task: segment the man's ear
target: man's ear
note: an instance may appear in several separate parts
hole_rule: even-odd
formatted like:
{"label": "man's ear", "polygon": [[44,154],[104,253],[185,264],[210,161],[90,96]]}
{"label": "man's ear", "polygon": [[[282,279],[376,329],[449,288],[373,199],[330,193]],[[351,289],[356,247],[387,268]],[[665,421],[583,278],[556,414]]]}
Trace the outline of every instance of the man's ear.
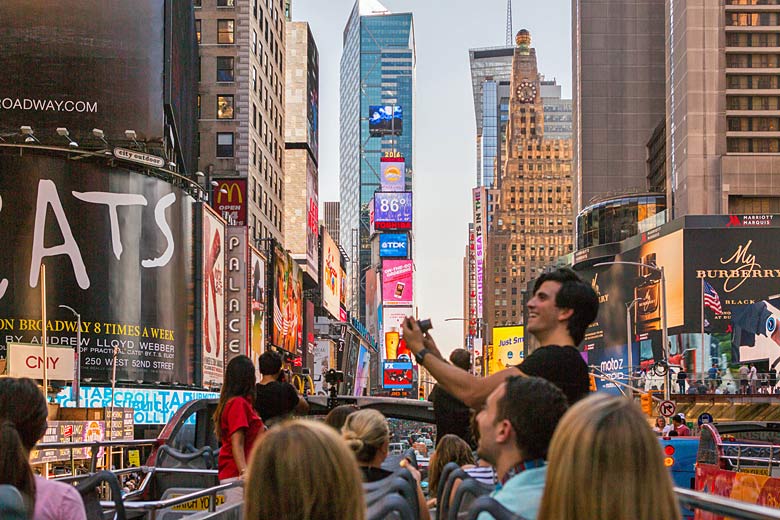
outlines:
{"label": "man's ear", "polygon": [[565,321],[569,320],[574,313],[574,310],[570,308],[559,308],[558,311],[558,320],[561,321]]}
{"label": "man's ear", "polygon": [[509,420],[503,418],[498,424],[496,430],[496,442],[501,443],[505,443],[510,439],[513,434],[513,429],[511,424]]}

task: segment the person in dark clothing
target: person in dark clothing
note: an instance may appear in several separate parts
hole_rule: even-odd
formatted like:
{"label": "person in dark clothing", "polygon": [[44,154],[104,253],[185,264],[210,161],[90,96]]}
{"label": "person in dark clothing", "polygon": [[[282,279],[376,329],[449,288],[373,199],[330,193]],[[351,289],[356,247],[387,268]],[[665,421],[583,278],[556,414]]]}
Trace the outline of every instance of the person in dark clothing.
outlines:
{"label": "person in dark clothing", "polygon": [[532,298],[527,302],[528,316],[525,326],[527,331],[534,335],[541,345],[520,365],[509,367],[486,378],[478,378],[455,367],[444,361],[431,335],[427,333],[423,334],[414,318],[409,316],[403,323],[404,339],[420,364],[424,366],[443,388],[472,408],[479,408],[490,393],[510,376],[533,376],[545,378],[560,388],[571,404],[586,396],[590,392],[588,368],[577,347],[583,339],[587,327],[597,318],[599,303],[597,293],[571,269],[559,269],[540,276],[535,283]]}
{"label": "person in dark clothing", "polygon": [[686,394],[686,386],[687,374],[682,367],[677,374],[677,380],[679,388],[679,394]]}
{"label": "person in dark clothing", "polygon": [[268,425],[290,416],[293,412],[304,413],[308,412],[308,403],[301,397],[290,383],[279,381],[282,369],[282,356],[272,351],[267,351],[259,357],[259,368],[263,378],[256,386],[255,408],[262,419]]}
{"label": "person in dark clothing", "polygon": [[[436,446],[446,434],[453,434],[464,440],[472,449],[476,449],[476,445],[473,440],[470,429],[470,423],[471,409],[462,402],[444,390],[440,385],[436,384],[427,399],[433,403],[435,421],[437,430],[436,437]],[[455,366],[467,372],[471,369],[471,355],[466,349],[455,349],[450,356],[450,362]]]}

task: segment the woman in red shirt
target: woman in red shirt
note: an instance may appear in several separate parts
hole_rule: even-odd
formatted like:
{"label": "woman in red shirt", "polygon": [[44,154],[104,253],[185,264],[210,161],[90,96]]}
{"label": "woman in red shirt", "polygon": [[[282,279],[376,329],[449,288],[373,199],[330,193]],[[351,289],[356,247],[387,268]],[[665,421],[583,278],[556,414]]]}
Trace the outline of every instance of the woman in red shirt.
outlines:
{"label": "woman in red shirt", "polygon": [[218,476],[221,483],[230,482],[244,475],[247,468],[250,454],[256,440],[266,430],[265,426],[253,407],[256,380],[254,367],[249,357],[239,356],[228,362],[217,408],[213,417],[216,434],[221,443],[218,460]]}

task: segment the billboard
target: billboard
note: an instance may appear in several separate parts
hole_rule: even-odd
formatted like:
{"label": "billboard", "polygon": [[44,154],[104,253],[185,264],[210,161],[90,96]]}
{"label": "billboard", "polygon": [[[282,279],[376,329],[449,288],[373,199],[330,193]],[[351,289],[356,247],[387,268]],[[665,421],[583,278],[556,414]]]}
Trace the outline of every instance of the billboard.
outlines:
{"label": "billboard", "polygon": [[370,359],[371,355],[367,347],[361,343],[359,347],[355,376],[355,383],[353,393],[356,396],[362,396],[369,389],[370,381]]}
{"label": "billboard", "polygon": [[213,179],[219,184],[213,188],[212,206],[222,218],[226,220],[229,225],[238,226],[247,226],[247,179]]}
{"label": "billboard", "polygon": [[412,362],[395,360],[388,360],[383,362],[383,388],[388,389],[411,389],[413,385],[413,367]]}
{"label": "billboard", "polygon": [[[43,348],[41,344],[8,343],[7,348],[7,375],[11,377],[20,378],[24,377],[39,380],[43,380]],[[74,377],[74,349],[68,346],[62,347],[54,347],[49,345],[47,340],[46,356],[47,378],[51,380],[72,381]]]}
{"label": "billboard", "polygon": [[257,367],[257,358],[265,351],[266,337],[267,302],[266,280],[267,266],[265,257],[254,248],[250,246],[250,273],[249,282],[251,290],[250,296],[251,304],[250,327],[251,325],[251,354],[250,356]]}
{"label": "billboard", "polygon": [[365,304],[365,326],[369,333],[374,337],[378,337],[378,313],[381,302],[381,298],[378,289],[378,273],[373,268],[369,268],[366,272],[366,280],[365,285],[366,289]]}
{"label": "billboard", "polygon": [[409,236],[405,233],[382,233],[379,238],[380,244],[380,249],[379,251],[380,257],[385,258],[389,257],[404,258],[408,257],[409,253]]}
{"label": "billboard", "polygon": [[226,231],[226,270],[225,283],[226,287],[225,332],[226,341],[225,364],[238,355],[249,355],[250,341],[249,337],[250,319],[249,311],[250,305],[250,295],[248,285],[250,277],[248,271],[249,259],[248,236],[249,229],[245,227],[229,226]]}
{"label": "billboard", "polygon": [[341,321],[345,321],[344,313],[341,311],[347,308],[346,307],[348,297],[349,287],[349,280],[346,271],[339,265],[339,273],[340,271],[339,279],[340,283],[339,298],[341,308],[339,312]]}
{"label": "billboard", "polygon": [[386,229],[411,229],[412,225],[412,192],[376,192],[374,196],[374,225],[377,230]]}
{"label": "billboard", "polygon": [[380,345],[384,353],[384,359],[388,360],[401,359],[411,361],[411,352],[401,336],[401,324],[405,318],[412,315],[413,311],[412,307],[383,307],[382,318],[383,333],[380,339]]}
{"label": "billboard", "polygon": [[371,105],[369,108],[368,121],[369,133],[372,137],[376,136],[391,135],[402,135],[403,123],[403,113],[401,105]]}
{"label": "billboard", "polygon": [[468,332],[471,337],[477,334],[478,313],[477,315],[477,301],[476,296],[477,292],[476,271],[476,257],[475,253],[476,239],[473,224],[469,224],[469,242],[467,254],[468,256],[468,275],[467,279],[468,287]]}
{"label": "billboard", "polygon": [[314,395],[327,395],[328,391],[328,386],[325,380],[325,373],[331,368],[336,368],[335,357],[335,343],[327,339],[317,339],[313,355],[313,362],[312,377],[314,384]]}
{"label": "billboard", "polygon": [[319,59],[317,47],[310,29],[309,28],[307,38],[307,143],[313,155],[315,161],[318,161],[319,129]]}
{"label": "billboard", "polygon": [[510,326],[508,327],[494,327],[492,330],[492,342],[493,348],[491,358],[491,373],[520,363],[524,355],[524,326]]}
{"label": "billboard", "polygon": [[318,280],[319,266],[318,247],[319,249],[319,217],[318,213],[319,209],[318,194],[318,171],[314,162],[307,158],[306,165],[307,172],[306,197],[307,204],[306,247],[306,264],[307,272],[314,281]]}
{"label": "billboard", "polygon": [[322,301],[322,305],[325,310],[330,313],[333,318],[338,319],[340,315],[339,311],[340,303],[341,281],[340,252],[335,242],[326,228],[322,227],[322,262],[321,275],[322,281],[321,285]]}
{"label": "billboard", "polygon": [[483,317],[483,272],[485,260],[485,248],[486,244],[485,229],[486,218],[485,215],[485,189],[481,187],[473,188],[473,214],[474,236],[474,244],[476,287],[476,311],[478,319]]}
{"label": "billboard", "polygon": [[224,373],[225,345],[224,331],[225,327],[225,222],[208,206],[202,203],[202,286],[202,385],[208,387],[221,385]]}
{"label": "billboard", "polygon": [[405,159],[402,157],[382,157],[380,160],[380,181],[381,191],[386,192],[401,192],[405,191],[405,181],[406,177],[405,166]]}
{"label": "billboard", "polygon": [[5,254],[0,255],[0,313],[4,333],[0,337],[0,357],[5,357],[7,341],[40,344],[40,264],[45,262],[48,280],[47,297],[50,302],[48,344],[76,346],[76,321],[72,314],[53,303],[69,305],[82,316],[82,377],[101,383],[111,380],[114,345],[119,347],[116,366],[117,381],[175,382],[184,385],[196,385],[193,317],[195,268],[193,229],[195,200],[179,188],[158,178],[93,162],[63,160],[54,156],[23,155],[0,155],[0,238]]}
{"label": "billboard", "polygon": [[[626,384],[628,383],[628,373],[629,367],[626,344],[621,344],[588,351],[588,357],[587,361],[589,365],[596,367],[596,373],[600,374]],[[597,391],[601,391],[617,395],[621,395],[620,386],[614,382],[607,379],[595,378]],[[639,359],[638,350],[638,346],[635,342],[633,346],[635,354],[633,359]]]}
{"label": "billboard", "polygon": [[273,294],[273,322],[272,345],[292,353],[302,354],[303,318],[303,273],[291,256],[277,244],[274,249]]}
{"label": "billboard", "polygon": [[412,260],[384,260],[382,263],[382,297],[384,306],[410,306],[414,304],[413,291],[413,276],[414,264]]}

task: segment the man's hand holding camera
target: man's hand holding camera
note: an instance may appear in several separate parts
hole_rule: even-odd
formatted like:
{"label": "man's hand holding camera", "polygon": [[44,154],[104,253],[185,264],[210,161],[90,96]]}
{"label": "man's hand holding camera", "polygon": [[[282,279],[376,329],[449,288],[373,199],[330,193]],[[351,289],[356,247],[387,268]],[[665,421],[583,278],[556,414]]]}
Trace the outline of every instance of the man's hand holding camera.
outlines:
{"label": "man's hand holding camera", "polygon": [[413,355],[418,356],[424,349],[428,349],[429,353],[441,359],[443,359],[441,354],[434,340],[428,331],[432,328],[430,320],[422,320],[418,321],[411,317],[407,317],[402,324],[403,338]]}

